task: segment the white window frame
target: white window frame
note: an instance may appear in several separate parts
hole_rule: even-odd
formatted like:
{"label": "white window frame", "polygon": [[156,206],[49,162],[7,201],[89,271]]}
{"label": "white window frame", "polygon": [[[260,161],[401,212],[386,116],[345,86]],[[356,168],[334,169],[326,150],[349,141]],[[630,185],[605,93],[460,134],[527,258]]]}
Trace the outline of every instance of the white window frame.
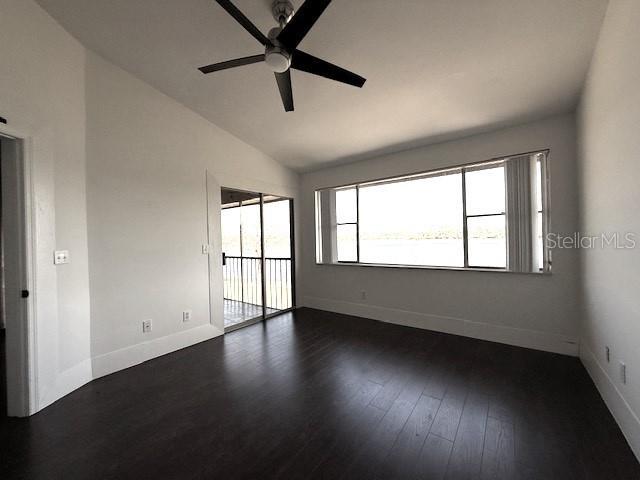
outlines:
{"label": "white window frame", "polygon": [[[316,207],[316,264],[323,264],[399,268],[470,271],[483,271],[528,274],[551,274],[551,253],[548,249],[545,241],[550,225],[549,190],[549,169],[550,149],[541,149],[528,152],[496,158],[488,160],[397,176],[378,179],[319,189],[315,191]],[[429,265],[413,265],[360,262],[359,190],[361,186],[400,182],[443,175],[449,173],[461,173],[462,182],[464,267]],[[468,254],[468,239],[467,218],[490,216],[494,214],[467,215],[466,182],[466,172],[473,171],[503,164],[506,172],[506,163],[511,159],[527,156],[532,157],[542,155],[541,161],[542,223],[542,252],[543,256],[542,269],[533,268],[529,271],[519,271],[510,269],[507,255],[506,267],[476,266],[469,265]],[[335,240],[337,224],[335,220],[335,211],[327,218],[320,212],[320,208],[335,208],[335,191],[350,188],[356,188],[357,215],[356,222],[347,222],[356,225],[356,241],[357,261],[338,261]],[[508,210],[505,199],[505,211],[494,215],[504,215],[507,236],[505,240],[507,248],[509,244],[508,219]],[[323,199],[323,192],[329,192],[330,199]],[[330,229],[328,222],[333,222]],[[505,192],[508,187],[505,182]],[[531,200],[535,201],[532,193]],[[330,193],[333,192],[332,199]]]}

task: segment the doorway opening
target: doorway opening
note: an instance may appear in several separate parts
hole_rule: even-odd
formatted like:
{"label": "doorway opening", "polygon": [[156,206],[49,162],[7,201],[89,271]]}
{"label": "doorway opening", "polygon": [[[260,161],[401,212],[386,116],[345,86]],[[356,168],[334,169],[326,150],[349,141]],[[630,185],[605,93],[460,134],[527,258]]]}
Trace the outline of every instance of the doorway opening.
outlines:
{"label": "doorway opening", "polygon": [[4,249],[4,218],[3,211],[5,208],[2,181],[4,167],[2,158],[4,139],[0,134],[0,415],[3,419],[7,414],[7,381],[6,368],[7,364],[6,357],[6,331],[5,308],[5,272]]}
{"label": "doorway opening", "polygon": [[293,243],[293,199],[259,193],[221,188],[221,219],[224,321],[225,333],[252,324],[290,310],[294,307],[295,292]]}
{"label": "doorway opening", "polygon": [[27,199],[25,188],[25,175],[21,141],[0,133],[0,374],[0,418],[4,419],[8,416],[28,416],[33,410],[33,399],[30,394],[34,376],[30,374],[32,366],[29,362],[29,354],[33,344],[28,340],[30,331],[28,310],[30,303],[27,272]]}

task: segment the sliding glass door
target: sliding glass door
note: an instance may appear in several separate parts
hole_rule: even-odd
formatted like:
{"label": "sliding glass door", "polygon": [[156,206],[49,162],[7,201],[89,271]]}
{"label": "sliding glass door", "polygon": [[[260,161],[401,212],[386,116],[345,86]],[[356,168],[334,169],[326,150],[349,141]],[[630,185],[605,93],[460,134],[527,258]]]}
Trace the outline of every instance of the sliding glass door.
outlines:
{"label": "sliding glass door", "polygon": [[262,287],[262,247],[260,194],[222,189],[221,230],[222,240],[223,300],[225,329],[235,328],[261,320],[263,316]]}
{"label": "sliding glass door", "polygon": [[264,245],[265,257],[264,262],[265,280],[265,300],[266,314],[271,315],[291,309],[293,305],[294,287],[293,277],[292,222],[292,199],[272,196],[264,196],[263,206],[264,224]]}
{"label": "sliding glass door", "polygon": [[294,270],[292,216],[293,203],[291,199],[223,188],[221,192],[222,207],[221,214],[224,314],[225,331],[230,331],[248,325],[290,309],[294,306],[294,287],[293,274]]}

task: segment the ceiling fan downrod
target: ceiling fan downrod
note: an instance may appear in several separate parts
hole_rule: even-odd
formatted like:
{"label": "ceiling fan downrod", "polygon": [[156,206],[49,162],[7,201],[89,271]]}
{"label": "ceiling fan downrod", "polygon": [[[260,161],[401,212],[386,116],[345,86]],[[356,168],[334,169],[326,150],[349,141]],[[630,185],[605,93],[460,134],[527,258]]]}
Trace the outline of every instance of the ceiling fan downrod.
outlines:
{"label": "ceiling fan downrod", "polygon": [[280,26],[280,28],[284,28],[290,20],[295,12],[294,8],[292,4],[289,0],[274,0],[272,7],[272,11],[274,18]]}
{"label": "ceiling fan downrod", "polygon": [[294,8],[292,4],[289,0],[274,0],[272,7],[272,12],[275,19],[278,23],[280,27],[275,27],[270,30],[267,35],[272,44],[265,47],[265,62],[274,73],[284,73],[291,67],[291,53],[278,40],[278,36],[293,16],[294,12]]}

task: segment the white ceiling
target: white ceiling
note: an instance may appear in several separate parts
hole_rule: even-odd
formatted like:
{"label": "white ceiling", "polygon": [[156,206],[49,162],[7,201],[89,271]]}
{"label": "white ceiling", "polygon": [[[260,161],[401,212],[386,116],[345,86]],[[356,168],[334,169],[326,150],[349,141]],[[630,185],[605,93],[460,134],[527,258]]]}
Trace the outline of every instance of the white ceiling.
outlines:
{"label": "white ceiling", "polygon": [[[273,75],[263,63],[203,76],[196,68],[206,64],[261,53],[262,47],[213,0],[38,0],[42,6],[85,45],[283,164],[299,170],[311,170],[333,163],[458,137],[573,109],[577,102],[607,4],[606,0],[334,0],[299,48],[365,76],[368,80],[362,90],[296,71],[292,74],[296,112],[284,113]],[[270,14],[270,0],[236,0],[236,5],[265,33],[276,24]]]}

